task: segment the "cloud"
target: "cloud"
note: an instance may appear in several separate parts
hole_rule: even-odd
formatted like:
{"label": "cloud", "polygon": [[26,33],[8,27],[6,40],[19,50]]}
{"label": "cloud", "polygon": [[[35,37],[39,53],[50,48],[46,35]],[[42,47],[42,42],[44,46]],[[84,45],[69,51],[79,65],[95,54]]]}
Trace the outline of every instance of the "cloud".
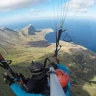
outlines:
{"label": "cloud", "polygon": [[30,12],[35,13],[41,12],[43,10],[37,9],[31,9]]}
{"label": "cloud", "polygon": [[[82,13],[86,12],[84,13],[88,12],[88,8],[94,4],[94,0],[70,0],[69,4],[69,8],[68,9],[72,11],[76,11],[79,10],[79,12],[84,12]],[[68,3],[67,1],[66,5],[67,7]],[[65,5],[66,4],[62,5],[65,6]]]}
{"label": "cloud", "polygon": [[38,4],[43,2],[47,0],[0,0],[0,12],[11,11],[11,10],[24,8],[31,7]]}
{"label": "cloud", "polygon": [[88,12],[88,9],[87,8],[83,8],[79,10],[79,12],[86,13]]}

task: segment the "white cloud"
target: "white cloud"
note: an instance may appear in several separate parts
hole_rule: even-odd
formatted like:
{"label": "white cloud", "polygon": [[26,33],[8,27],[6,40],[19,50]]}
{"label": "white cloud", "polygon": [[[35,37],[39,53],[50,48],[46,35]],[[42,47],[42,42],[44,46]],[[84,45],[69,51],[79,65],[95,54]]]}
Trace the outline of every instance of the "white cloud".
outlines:
{"label": "white cloud", "polygon": [[0,0],[0,12],[10,11],[11,10],[23,8],[32,7],[32,6],[40,3],[45,1],[47,0]]}
{"label": "white cloud", "polygon": [[[84,13],[88,12],[88,8],[94,4],[94,0],[70,0],[69,5],[69,10],[74,11],[80,10],[78,11],[80,12],[84,12],[82,13],[86,12]],[[66,7],[68,3],[69,2],[67,2]],[[65,6],[65,5],[66,4],[62,5]]]}
{"label": "white cloud", "polygon": [[79,10],[79,12],[86,13],[88,12],[88,9],[87,8],[83,8]]}
{"label": "white cloud", "polygon": [[35,13],[41,12],[43,10],[37,9],[31,9],[30,12]]}

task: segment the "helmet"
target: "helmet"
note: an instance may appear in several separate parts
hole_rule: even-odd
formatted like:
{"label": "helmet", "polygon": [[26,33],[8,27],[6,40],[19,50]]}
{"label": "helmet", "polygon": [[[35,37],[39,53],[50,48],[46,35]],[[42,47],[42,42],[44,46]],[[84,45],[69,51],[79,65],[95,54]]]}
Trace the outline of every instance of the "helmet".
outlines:
{"label": "helmet", "polygon": [[0,53],[0,61],[4,60],[4,59]]}
{"label": "helmet", "polygon": [[33,62],[32,60],[32,63],[30,67],[29,68],[30,72],[33,73],[39,73],[44,71],[44,69],[45,69],[43,64],[38,62]]}
{"label": "helmet", "polygon": [[58,79],[60,83],[63,88],[68,84],[69,78],[69,77],[63,70],[57,69],[56,72]]}

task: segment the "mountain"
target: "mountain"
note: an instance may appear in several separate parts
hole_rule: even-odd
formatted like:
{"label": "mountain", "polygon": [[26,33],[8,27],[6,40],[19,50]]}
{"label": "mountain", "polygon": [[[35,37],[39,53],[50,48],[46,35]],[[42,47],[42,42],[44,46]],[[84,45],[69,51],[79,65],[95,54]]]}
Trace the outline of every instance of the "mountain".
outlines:
{"label": "mountain", "polygon": [[1,45],[14,46],[16,45],[17,47],[20,43],[21,46],[25,45],[23,46],[27,45],[35,47],[37,46],[38,47],[42,46],[40,47],[42,47],[51,45],[48,43],[49,42],[45,40],[45,35],[50,32],[53,32],[53,30],[49,28],[38,30],[40,31],[36,31],[36,30],[32,24],[29,24],[29,25],[21,29],[22,30],[15,31],[11,29],[4,27],[3,26],[0,30],[0,43]]}
{"label": "mountain", "polygon": [[32,41],[33,39],[33,35],[35,35],[36,30],[32,24],[29,24],[29,25],[25,27],[18,31],[18,34],[22,41],[26,42],[27,41]]}
{"label": "mountain", "polygon": [[3,26],[0,30],[0,44],[3,45],[17,45],[15,44],[19,43],[19,37],[17,32],[11,29],[4,27]]}
{"label": "mountain", "polygon": [[1,30],[4,31],[15,32],[17,32],[13,30],[6,27],[2,27]]}
{"label": "mountain", "polygon": [[23,33],[21,34],[25,36],[30,35],[35,35],[36,30],[32,24],[29,24],[28,26],[20,30],[20,32]]}

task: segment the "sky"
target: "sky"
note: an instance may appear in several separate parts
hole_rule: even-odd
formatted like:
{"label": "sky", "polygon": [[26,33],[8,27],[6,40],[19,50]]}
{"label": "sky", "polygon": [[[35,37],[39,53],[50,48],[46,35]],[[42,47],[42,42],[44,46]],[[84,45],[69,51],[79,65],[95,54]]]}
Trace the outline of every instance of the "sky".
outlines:
{"label": "sky", "polygon": [[0,25],[5,24],[9,24],[9,23],[25,21],[32,20],[44,19],[55,18],[55,19],[62,18],[65,16],[67,17],[65,18],[84,18],[88,17],[86,18],[96,19],[96,0],[0,0]]}

